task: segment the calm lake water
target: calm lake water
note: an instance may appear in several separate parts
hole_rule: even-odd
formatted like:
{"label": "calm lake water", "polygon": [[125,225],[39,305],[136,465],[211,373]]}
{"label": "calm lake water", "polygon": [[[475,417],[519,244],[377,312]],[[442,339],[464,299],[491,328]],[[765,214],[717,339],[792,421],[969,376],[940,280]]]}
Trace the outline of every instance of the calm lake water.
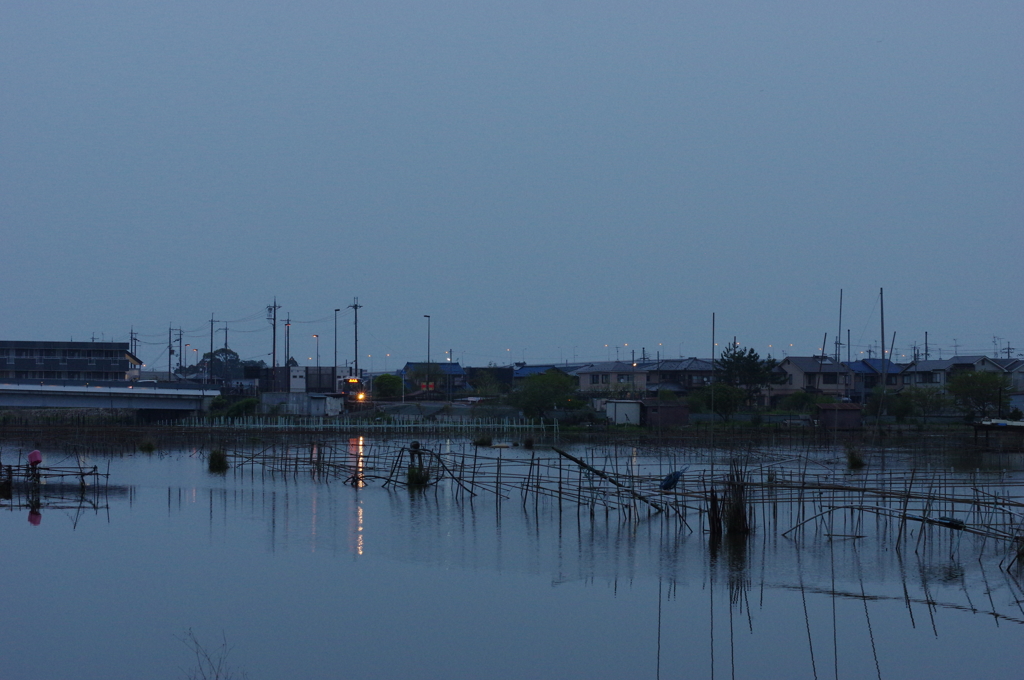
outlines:
{"label": "calm lake water", "polygon": [[[301,473],[268,473],[258,465],[210,475],[203,455],[182,451],[90,458],[88,462],[110,470],[110,487],[97,510],[50,494],[34,524],[18,502],[0,501],[0,604],[0,679],[185,678],[195,663],[182,639],[188,630],[211,652],[227,639],[230,667],[253,678],[799,678],[1011,678],[1024,676],[1024,595],[1021,576],[998,568],[1006,549],[944,530],[925,541],[912,537],[900,552],[875,517],[852,528],[808,531],[786,537],[761,525],[748,539],[711,546],[695,512],[686,523],[666,514],[636,517],[590,510],[546,497],[482,494],[472,499],[449,483],[416,492],[371,480],[362,488]],[[44,449],[45,465],[74,465],[78,458]],[[11,447],[3,448],[3,463],[13,463]],[[1003,478],[1022,479],[1013,468]]]}

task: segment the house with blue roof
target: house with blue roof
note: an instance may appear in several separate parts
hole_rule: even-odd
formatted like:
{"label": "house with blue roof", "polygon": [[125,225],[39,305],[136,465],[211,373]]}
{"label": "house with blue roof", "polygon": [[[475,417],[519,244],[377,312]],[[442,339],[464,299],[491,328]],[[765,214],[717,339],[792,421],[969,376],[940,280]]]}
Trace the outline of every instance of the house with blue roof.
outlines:
{"label": "house with blue roof", "polygon": [[897,391],[903,387],[903,379],[902,374],[907,367],[895,363],[888,359],[874,358],[845,363],[853,379],[848,397],[855,403],[865,403],[869,394],[878,386],[884,382],[888,391]]}

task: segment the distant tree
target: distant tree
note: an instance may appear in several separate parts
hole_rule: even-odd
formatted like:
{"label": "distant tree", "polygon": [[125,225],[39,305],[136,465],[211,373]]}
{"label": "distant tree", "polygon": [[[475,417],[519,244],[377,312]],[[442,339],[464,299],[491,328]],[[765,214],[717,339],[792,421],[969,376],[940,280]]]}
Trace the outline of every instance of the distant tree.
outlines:
{"label": "distant tree", "polygon": [[544,373],[527,377],[522,383],[509,397],[510,403],[522,409],[526,417],[544,417],[546,412],[557,409],[565,410],[582,408],[586,403],[577,396],[578,388],[576,379],[556,369],[550,369]]}
{"label": "distant tree", "polygon": [[763,388],[771,384],[780,384],[785,380],[785,376],[776,375],[775,370],[779,363],[770,356],[763,360],[753,348],[742,348],[730,347],[722,352],[716,362],[716,369],[719,382],[734,387],[742,388],[748,401],[753,402],[761,392]]}
{"label": "distant tree", "polygon": [[694,414],[707,412],[708,408],[705,400],[704,389],[698,389],[689,392],[685,398],[690,413]]}
{"label": "distant tree", "polygon": [[299,365],[295,358],[294,357],[290,357],[285,363],[285,367],[296,367]]}
{"label": "distant tree", "polygon": [[906,399],[912,406],[912,415],[928,416],[943,412],[949,405],[949,399],[938,389],[924,387],[910,386],[900,392],[900,397]]}
{"label": "distant tree", "polygon": [[473,388],[478,396],[485,397],[498,396],[503,390],[503,386],[494,375],[493,372],[484,370],[477,370],[473,377]]}
{"label": "distant tree", "polygon": [[255,414],[259,404],[259,400],[255,398],[245,398],[229,406],[225,412],[225,416],[235,418]]}
{"label": "distant tree", "polygon": [[888,390],[884,392],[882,386],[878,384],[867,397],[862,410],[863,414],[872,416],[889,415],[894,416],[897,422],[904,422],[906,418],[920,414],[919,406],[915,399],[915,395],[905,395],[906,390],[899,392]]}
{"label": "distant tree", "polygon": [[787,411],[808,412],[812,406],[816,403],[816,395],[801,390],[786,396],[779,403],[780,408]]}
{"label": "distant tree", "polygon": [[199,363],[213,379],[226,380],[242,378],[244,370],[238,354],[229,348],[217,348],[212,354],[208,352],[204,354],[202,359]]}
{"label": "distant tree", "polygon": [[996,416],[1000,411],[1008,410],[1010,399],[1010,383],[1006,375],[985,371],[968,371],[955,374],[946,387],[957,409],[970,418]]}
{"label": "distant tree", "polygon": [[918,408],[910,396],[901,391],[901,392],[889,396],[889,403],[887,407],[887,412],[896,418],[896,422],[903,423],[907,418],[918,414]]}
{"label": "distant tree", "polygon": [[701,410],[708,409],[723,419],[727,421],[742,407],[747,398],[747,392],[741,388],[726,384],[716,384],[711,387],[707,387],[691,393],[691,398],[687,400],[691,405],[691,411],[695,401],[702,406]]}
{"label": "distant tree", "polygon": [[376,399],[389,399],[397,397],[402,393],[402,379],[396,375],[388,374],[383,374],[375,378],[373,382],[373,392]]}

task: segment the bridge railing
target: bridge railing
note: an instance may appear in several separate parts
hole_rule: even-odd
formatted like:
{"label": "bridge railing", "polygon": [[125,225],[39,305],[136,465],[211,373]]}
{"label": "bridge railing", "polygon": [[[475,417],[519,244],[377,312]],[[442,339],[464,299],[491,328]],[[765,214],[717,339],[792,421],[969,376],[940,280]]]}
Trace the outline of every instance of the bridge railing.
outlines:
{"label": "bridge railing", "polygon": [[191,417],[165,422],[160,425],[189,429],[226,429],[267,432],[285,432],[289,431],[382,433],[397,434],[405,433],[414,434],[444,433],[449,434],[471,434],[484,432],[492,434],[509,435],[522,433],[559,434],[558,420],[514,418],[473,418],[446,416],[426,417],[415,415],[400,415],[371,420],[363,418],[313,416],[276,416],[254,415],[234,418],[224,417],[205,418],[201,417]]}

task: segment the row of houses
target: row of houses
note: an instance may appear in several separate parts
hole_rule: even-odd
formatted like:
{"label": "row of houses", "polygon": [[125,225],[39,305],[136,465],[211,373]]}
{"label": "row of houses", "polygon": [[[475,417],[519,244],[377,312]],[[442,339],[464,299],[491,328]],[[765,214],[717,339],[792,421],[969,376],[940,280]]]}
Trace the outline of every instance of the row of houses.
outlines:
{"label": "row of houses", "polygon": [[948,359],[915,361],[908,364],[898,364],[886,359],[874,358],[851,362],[838,362],[828,357],[787,357],[779,364],[779,370],[786,372],[785,384],[773,386],[772,400],[780,399],[799,390],[832,396],[843,401],[863,404],[875,388],[884,384],[888,391],[897,392],[909,387],[928,388],[944,392],[947,385],[958,373],[972,371],[990,372],[1005,375],[1010,385],[1011,394],[1024,395],[1024,360],[1011,358],[993,358],[983,355],[957,356]]}
{"label": "row of houses", "polygon": [[[392,374],[402,378],[407,396],[451,396],[477,389],[486,382],[511,387],[532,376],[555,370],[575,378],[581,392],[592,397],[648,398],[666,390],[678,396],[684,396],[697,389],[709,386],[716,378],[716,365],[711,359],[692,357],[653,361],[618,361],[529,365],[517,364],[512,367],[464,368],[456,362],[430,365],[434,375],[427,382],[428,366],[421,363],[410,363]],[[877,386],[884,384],[891,394],[909,387],[923,387],[944,391],[947,384],[959,371],[987,371],[1007,375],[1012,394],[1024,395],[1024,360],[979,356],[958,356],[942,360],[925,360],[902,364],[875,358],[840,363],[827,356],[786,357],[777,365],[775,383],[765,387],[760,398],[760,406],[777,406],[780,401],[791,394],[802,392],[831,396],[842,402],[864,403]]]}
{"label": "row of houses", "polygon": [[[1024,395],[1024,359],[977,356],[955,356],[949,359],[917,361],[900,365],[887,359],[874,358],[848,362],[839,362],[828,356],[785,357],[776,368],[776,383],[764,387],[759,406],[774,406],[791,394],[802,392],[831,396],[842,402],[864,403],[877,386],[884,384],[889,392],[894,393],[909,387],[929,388],[944,391],[948,382],[960,371],[986,371],[1001,374],[1008,378],[1011,394]],[[664,389],[682,397],[696,389],[708,386],[716,379],[716,366],[711,359],[691,358],[637,362],[615,361],[570,365],[524,366],[514,371],[517,379],[552,369],[557,369],[577,378],[580,390],[593,396],[609,394],[637,397],[653,396]]]}

